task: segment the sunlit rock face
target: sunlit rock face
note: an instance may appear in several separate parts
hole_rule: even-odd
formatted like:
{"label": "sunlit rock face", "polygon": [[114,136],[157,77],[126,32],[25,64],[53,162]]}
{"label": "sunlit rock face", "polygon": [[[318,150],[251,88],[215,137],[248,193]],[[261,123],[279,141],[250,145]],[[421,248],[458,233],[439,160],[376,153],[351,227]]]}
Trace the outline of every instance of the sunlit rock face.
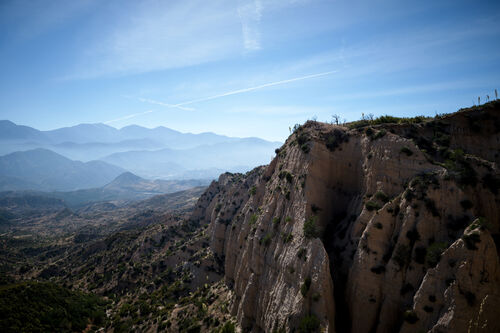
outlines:
{"label": "sunlit rock face", "polygon": [[307,324],[327,332],[495,332],[499,330],[495,316],[500,300],[500,275],[498,254],[500,177],[498,169],[500,145],[500,103],[491,103],[484,106],[433,119],[414,119],[397,124],[353,124],[350,128],[309,121],[294,131],[268,166],[259,167],[246,174],[223,174],[217,182],[213,182],[199,201],[192,218],[209,225],[210,247],[225,267],[225,281],[234,291],[232,310],[244,332],[293,332]]}

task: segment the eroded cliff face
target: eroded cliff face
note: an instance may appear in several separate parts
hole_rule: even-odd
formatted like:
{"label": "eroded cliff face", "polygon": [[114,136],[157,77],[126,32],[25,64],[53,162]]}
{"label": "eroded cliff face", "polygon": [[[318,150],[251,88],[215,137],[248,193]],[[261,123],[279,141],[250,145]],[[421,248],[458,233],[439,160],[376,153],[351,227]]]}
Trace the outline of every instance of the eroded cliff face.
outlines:
{"label": "eroded cliff face", "polygon": [[311,121],[296,129],[268,166],[257,168],[245,175],[225,174],[212,184],[200,199],[192,218],[209,224],[210,246],[216,257],[225,264],[225,282],[234,290],[232,313],[244,331],[261,332],[292,332],[310,327],[313,331],[338,332],[494,332],[500,330],[495,316],[500,304],[500,275],[498,249],[500,211],[499,200],[500,102],[435,119],[407,124],[386,124],[351,129]]}

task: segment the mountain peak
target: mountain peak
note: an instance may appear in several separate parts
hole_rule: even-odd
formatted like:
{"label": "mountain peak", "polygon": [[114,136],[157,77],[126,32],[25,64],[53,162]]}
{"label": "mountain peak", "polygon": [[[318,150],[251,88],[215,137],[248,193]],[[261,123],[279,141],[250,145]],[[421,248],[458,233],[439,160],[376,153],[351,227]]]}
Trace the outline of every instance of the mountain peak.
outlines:
{"label": "mountain peak", "polygon": [[133,184],[143,181],[144,179],[130,172],[124,172],[115,178],[111,183],[114,184],[118,184],[122,185]]}

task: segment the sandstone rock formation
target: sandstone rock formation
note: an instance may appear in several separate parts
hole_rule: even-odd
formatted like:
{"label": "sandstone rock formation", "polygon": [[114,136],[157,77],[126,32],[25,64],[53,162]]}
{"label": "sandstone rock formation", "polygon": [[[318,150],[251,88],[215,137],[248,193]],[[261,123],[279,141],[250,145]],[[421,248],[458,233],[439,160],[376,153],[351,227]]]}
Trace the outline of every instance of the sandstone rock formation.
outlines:
{"label": "sandstone rock formation", "polygon": [[499,332],[500,328],[496,316],[500,307],[499,229],[500,213],[499,205],[500,173],[498,169],[500,146],[500,102],[493,102],[483,106],[432,119],[415,119],[402,123],[354,124],[349,128],[310,121],[296,129],[268,166],[259,167],[246,174],[224,174],[202,195],[191,218],[209,224],[210,245],[215,257],[224,262],[226,283],[234,290],[232,313],[244,331],[261,332],[325,331],[332,332]]}

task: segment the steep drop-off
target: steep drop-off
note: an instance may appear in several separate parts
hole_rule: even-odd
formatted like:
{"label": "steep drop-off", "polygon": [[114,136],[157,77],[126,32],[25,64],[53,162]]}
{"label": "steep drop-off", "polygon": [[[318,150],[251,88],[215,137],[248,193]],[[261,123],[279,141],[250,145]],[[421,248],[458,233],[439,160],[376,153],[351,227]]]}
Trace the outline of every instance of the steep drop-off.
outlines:
{"label": "steep drop-off", "polygon": [[499,332],[500,326],[496,316],[500,307],[499,222],[500,101],[430,119],[421,118],[398,120],[388,117],[372,121],[361,121],[344,127],[310,121],[295,129],[270,165],[257,168],[246,174],[224,174],[208,188],[199,200],[191,219],[209,225],[210,246],[217,259],[224,262],[226,283],[234,292],[231,311],[244,331],[263,332],[323,331],[330,332]]}

